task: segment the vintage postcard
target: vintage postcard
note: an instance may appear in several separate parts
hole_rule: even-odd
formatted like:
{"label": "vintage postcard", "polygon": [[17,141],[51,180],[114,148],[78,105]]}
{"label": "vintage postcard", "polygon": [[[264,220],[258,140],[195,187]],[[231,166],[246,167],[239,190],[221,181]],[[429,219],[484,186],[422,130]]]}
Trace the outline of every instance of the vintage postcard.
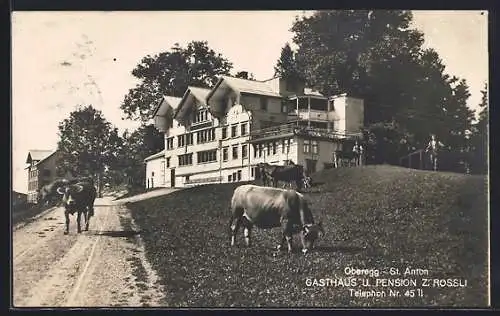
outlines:
{"label": "vintage postcard", "polygon": [[485,308],[490,306],[488,119],[488,11],[333,10],[329,11],[60,11],[12,11],[13,171],[12,194],[12,307],[54,308],[58,307],[269,308]]}

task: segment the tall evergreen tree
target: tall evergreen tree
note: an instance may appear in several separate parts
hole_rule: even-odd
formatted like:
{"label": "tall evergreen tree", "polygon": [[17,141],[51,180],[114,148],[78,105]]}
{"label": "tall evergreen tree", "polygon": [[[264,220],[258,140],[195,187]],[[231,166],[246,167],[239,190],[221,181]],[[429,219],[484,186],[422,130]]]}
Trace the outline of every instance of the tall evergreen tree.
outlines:
{"label": "tall evergreen tree", "polygon": [[413,150],[423,148],[431,133],[450,140],[449,144],[455,149],[462,148],[465,137],[464,132],[470,125],[471,116],[465,105],[469,95],[466,83],[444,73],[445,67],[436,50],[423,48],[423,33],[410,27],[412,12],[402,10],[335,10],[315,12],[313,15],[297,19],[293,25],[294,41],[298,48],[295,58],[309,85],[326,95],[346,93],[350,96],[362,98],[365,104],[365,131],[371,140],[374,162],[398,163],[399,158]]}

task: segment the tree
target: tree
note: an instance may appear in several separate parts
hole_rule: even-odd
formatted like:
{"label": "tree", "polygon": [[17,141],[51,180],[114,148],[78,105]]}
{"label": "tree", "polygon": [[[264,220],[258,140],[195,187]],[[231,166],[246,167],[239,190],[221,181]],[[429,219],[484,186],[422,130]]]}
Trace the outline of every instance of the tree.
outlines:
{"label": "tree", "polygon": [[292,49],[288,41],[282,49],[280,57],[277,62],[276,66],[274,67],[275,75],[281,77],[290,81],[299,80],[304,80],[304,74],[300,71],[299,66],[295,57],[295,54]]}
{"label": "tree", "polygon": [[71,112],[69,118],[63,120],[58,126],[60,139],[58,143],[58,149],[61,154],[58,166],[58,173],[63,174],[69,171],[76,176],[91,176],[97,179],[97,183],[99,195],[101,197],[103,173],[108,170],[116,168],[119,161],[118,154],[122,148],[122,141],[116,128],[103,117],[102,112],[90,105]]}
{"label": "tree", "polygon": [[486,173],[488,170],[488,166],[487,162],[488,158],[488,147],[489,149],[488,134],[489,126],[488,122],[489,118],[488,111],[488,106],[489,102],[488,97],[488,86],[485,82],[484,87],[481,91],[482,97],[479,106],[480,111],[478,117],[478,121],[472,127],[471,140],[471,144],[473,155],[473,159],[472,166],[473,172],[478,173]]}
{"label": "tree", "polygon": [[170,51],[160,53],[154,56],[146,55],[141,61],[132,71],[132,75],[141,81],[134,88],[130,89],[120,107],[123,111],[127,119],[139,120],[146,122],[150,119],[150,115],[154,104],[158,102],[162,95],[182,97],[189,84],[190,85],[208,88],[216,84],[219,75],[228,75],[232,67],[232,63],[221,55],[208,47],[208,43],[203,41],[192,41],[184,48],[176,44],[172,47]]}
{"label": "tree", "polygon": [[240,71],[236,73],[234,77],[239,78],[255,81],[254,75],[253,74],[246,71]]}
{"label": "tree", "polygon": [[152,124],[148,125],[143,124],[138,129],[131,133],[124,133],[123,138],[125,146],[123,146],[124,150],[120,153],[121,159],[120,169],[126,174],[128,178],[133,180],[132,184],[136,186],[143,186],[146,178],[145,172],[144,159],[149,156],[157,153],[164,149],[164,135],[157,130]]}
{"label": "tree", "polygon": [[[336,10],[316,12],[312,15],[299,18],[293,23],[294,41],[298,48],[294,58],[298,69],[304,76],[308,85],[329,96],[342,93],[364,99],[366,133],[370,134],[375,162],[398,163],[400,157],[416,149],[423,147],[431,133],[435,133],[440,138],[448,140],[453,150],[462,148],[465,140],[465,130],[470,127],[471,116],[466,107],[466,101],[469,96],[467,84],[458,78],[444,74],[445,66],[435,50],[423,48],[423,33],[410,27],[412,12],[402,10]],[[292,55],[286,45],[282,53],[282,64],[292,64]]]}

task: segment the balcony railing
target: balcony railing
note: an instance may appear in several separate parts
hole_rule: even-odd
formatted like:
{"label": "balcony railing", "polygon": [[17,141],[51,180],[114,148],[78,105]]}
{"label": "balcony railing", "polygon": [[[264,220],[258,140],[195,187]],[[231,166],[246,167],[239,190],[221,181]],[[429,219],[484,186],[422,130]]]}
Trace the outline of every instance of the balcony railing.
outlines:
{"label": "balcony railing", "polygon": [[221,182],[222,177],[209,177],[205,178],[201,178],[199,179],[187,180],[185,183],[186,185],[191,184],[198,184],[213,183],[217,183]]}
{"label": "balcony railing", "polygon": [[319,128],[307,127],[299,126],[294,123],[289,123],[285,124],[271,127],[253,131],[250,134],[251,140],[255,140],[260,139],[291,134],[299,136],[312,137],[324,138],[333,139],[341,139],[358,138],[363,135],[359,133],[344,132]]}

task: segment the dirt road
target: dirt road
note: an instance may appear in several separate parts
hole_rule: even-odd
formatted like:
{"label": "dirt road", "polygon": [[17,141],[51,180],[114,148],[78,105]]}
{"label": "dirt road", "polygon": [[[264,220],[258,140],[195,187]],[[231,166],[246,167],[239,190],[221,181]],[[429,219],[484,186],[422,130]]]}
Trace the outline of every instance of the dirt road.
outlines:
{"label": "dirt road", "polygon": [[23,226],[14,228],[13,237],[13,307],[60,307],[121,306],[157,306],[161,304],[162,288],[157,281],[157,276],[145,258],[142,242],[128,211],[121,201],[115,201],[107,197],[95,200],[95,216],[91,218],[89,230],[78,234],[76,227],[76,216],[71,217],[70,234],[64,236],[64,213],[62,207],[45,212],[37,219]]}

